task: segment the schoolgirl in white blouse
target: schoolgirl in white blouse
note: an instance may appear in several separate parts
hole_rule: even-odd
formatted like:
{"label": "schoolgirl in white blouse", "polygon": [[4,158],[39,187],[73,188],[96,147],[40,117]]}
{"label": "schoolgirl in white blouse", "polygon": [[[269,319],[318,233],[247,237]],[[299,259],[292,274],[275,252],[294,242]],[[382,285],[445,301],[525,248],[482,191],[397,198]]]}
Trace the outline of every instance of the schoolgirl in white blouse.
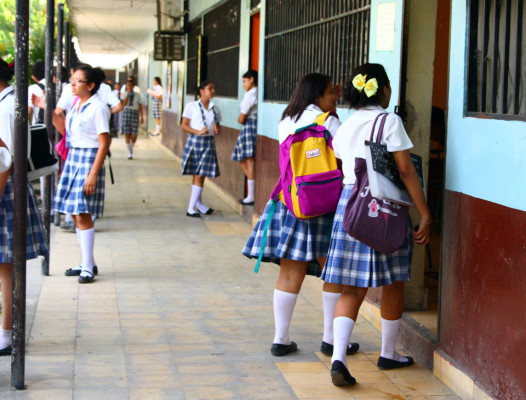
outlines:
{"label": "schoolgirl in white blouse", "polygon": [[[79,283],[91,283],[98,271],[94,261],[94,249],[95,233],[92,216],[99,217],[103,216],[105,176],[104,161],[108,153],[110,143],[109,128],[110,109],[105,105],[96,94],[105,76],[103,70],[87,65],[83,65],[77,68],[71,79],[72,93],[80,99],[69,112],[65,121],[67,132],[67,142],[70,149],[65,165],[58,184],[54,206],[55,211],[72,214],[76,226],[77,236],[80,245],[82,262],[79,266],[67,269],[65,273],[68,276],[79,276]],[[59,131],[61,125],[55,125]]]}

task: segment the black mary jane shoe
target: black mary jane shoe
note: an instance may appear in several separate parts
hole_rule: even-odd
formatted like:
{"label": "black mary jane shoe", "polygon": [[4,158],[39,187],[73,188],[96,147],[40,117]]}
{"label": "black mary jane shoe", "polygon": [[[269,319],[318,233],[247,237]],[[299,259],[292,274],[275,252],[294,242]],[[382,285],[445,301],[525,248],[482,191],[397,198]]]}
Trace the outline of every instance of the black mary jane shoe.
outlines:
{"label": "black mary jane shoe", "polygon": [[245,202],[244,199],[240,199],[238,200],[241,205],[248,206],[254,206],[254,201],[249,202]]}
{"label": "black mary jane shoe", "polygon": [[200,218],[201,216],[199,212],[193,213],[186,212],[186,216],[188,217],[195,218]]}
{"label": "black mary jane shoe", "polygon": [[[324,355],[331,356],[333,355],[334,346],[330,344],[323,341],[321,345],[320,350]],[[346,355],[352,355],[356,353],[359,349],[359,344],[357,343],[350,343],[347,348]]]}
{"label": "black mary jane shoe", "polygon": [[[80,276],[80,275],[82,271],[83,270],[79,269],[70,268],[65,271],[65,276]],[[94,275],[98,275],[98,267],[94,265],[93,270]]]}
{"label": "black mary jane shoe", "polygon": [[207,215],[211,215],[215,210],[211,208],[210,208],[203,214]]}
{"label": "black mary jane shoe", "polygon": [[[80,275],[78,279],[78,282],[82,284],[87,283],[92,283],[94,281],[94,277],[92,273],[91,276],[84,276]],[[84,271],[84,272],[88,272],[89,273],[88,271]]]}
{"label": "black mary jane shoe", "polygon": [[408,360],[406,361],[398,361],[383,357],[380,356],[377,363],[377,367],[382,370],[387,370],[401,368],[410,366],[414,364],[414,360],[413,358],[408,356],[403,356]]}
{"label": "black mary jane shoe", "polygon": [[333,362],[331,370],[331,375],[332,381],[335,386],[353,386],[356,382],[356,378],[352,377],[345,365],[341,361],[337,360]]}
{"label": "black mary jane shoe", "polygon": [[4,356],[11,355],[12,351],[12,346],[10,345],[2,349],[0,349],[0,356]]}
{"label": "black mary jane shoe", "polygon": [[281,356],[297,351],[297,345],[293,340],[290,345],[279,344],[277,343],[272,344],[271,350],[271,354],[278,357]]}

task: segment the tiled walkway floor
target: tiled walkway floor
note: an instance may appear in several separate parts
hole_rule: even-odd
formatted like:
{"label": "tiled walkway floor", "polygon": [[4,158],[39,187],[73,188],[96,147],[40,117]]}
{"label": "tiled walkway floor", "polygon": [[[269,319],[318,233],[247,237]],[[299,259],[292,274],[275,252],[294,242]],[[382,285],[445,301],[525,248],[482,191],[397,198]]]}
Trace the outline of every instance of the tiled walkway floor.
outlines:
{"label": "tiled walkway floor", "polygon": [[380,333],[362,317],[358,321],[353,339],[361,343],[361,351],[349,359],[352,372],[360,384],[348,389],[335,388],[331,383],[328,367],[329,359],[318,353],[322,334],[321,281],[311,278],[306,279],[293,320],[291,334],[301,351],[283,358],[271,357],[269,350],[273,334],[272,295],[278,269],[273,265],[263,265],[258,276],[253,273],[254,263],[239,254],[252,229],[209,189],[204,191],[204,201],[217,211],[202,219],[186,218],[185,213],[191,181],[179,175],[179,165],[173,156],[153,140],[140,139],[133,160],[126,160],[122,138],[112,144],[115,185],[107,183],[106,216],[96,222],[96,259],[100,273],[93,285],[79,285],[75,279],[63,276],[64,269],[78,263],[79,253],[75,235],[52,228],[51,276],[44,278],[27,349],[26,368],[27,391],[10,391],[10,357],[0,359],[0,399],[37,399],[41,400],[84,399],[120,400],[195,399],[374,399],[378,398],[447,400],[457,398],[427,370],[419,365],[401,371],[381,372],[374,365],[380,345]]}

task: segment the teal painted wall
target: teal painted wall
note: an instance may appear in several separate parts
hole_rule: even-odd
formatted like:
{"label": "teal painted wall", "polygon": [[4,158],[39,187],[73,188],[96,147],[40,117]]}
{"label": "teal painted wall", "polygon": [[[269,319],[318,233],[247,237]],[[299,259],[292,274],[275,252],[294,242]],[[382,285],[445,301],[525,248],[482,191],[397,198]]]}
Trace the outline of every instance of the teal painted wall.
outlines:
{"label": "teal painted wall", "polygon": [[469,118],[464,116],[466,76],[467,11],[465,2],[452,1],[451,28],[450,58],[448,129],[446,167],[446,189],[461,193],[516,209],[526,211],[526,123],[519,121],[507,121],[491,119]]}

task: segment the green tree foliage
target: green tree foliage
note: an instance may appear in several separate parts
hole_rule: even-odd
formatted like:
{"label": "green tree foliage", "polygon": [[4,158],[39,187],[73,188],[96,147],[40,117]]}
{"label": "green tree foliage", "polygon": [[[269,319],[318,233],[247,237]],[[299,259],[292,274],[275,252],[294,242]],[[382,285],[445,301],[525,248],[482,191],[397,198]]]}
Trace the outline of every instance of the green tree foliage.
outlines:
{"label": "green tree foliage", "polygon": [[[34,62],[45,59],[45,38],[46,16],[46,0],[30,0],[29,43],[29,65],[32,66]],[[15,38],[15,0],[0,0],[0,57],[9,62],[14,60]],[[65,7],[66,11],[67,16],[67,7]],[[56,13],[55,15],[55,23],[56,21]]]}

